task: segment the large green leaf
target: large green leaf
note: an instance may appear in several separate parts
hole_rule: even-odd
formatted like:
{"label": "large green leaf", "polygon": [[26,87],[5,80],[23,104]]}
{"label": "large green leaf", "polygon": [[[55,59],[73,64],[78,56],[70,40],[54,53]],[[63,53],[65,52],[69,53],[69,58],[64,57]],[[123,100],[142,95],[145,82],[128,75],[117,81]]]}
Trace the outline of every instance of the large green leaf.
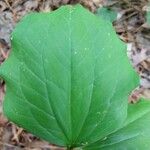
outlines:
{"label": "large green leaf", "polygon": [[136,150],[148,150],[150,146],[150,106],[150,102],[143,101],[134,105],[130,105],[128,109],[128,115],[127,119],[124,124],[123,127],[112,134],[109,135],[97,142],[92,144],[91,145],[84,148],[86,150],[90,149],[91,150]]}
{"label": "large green leaf", "polygon": [[100,17],[94,15],[79,5],[75,6],[64,6],[57,10],[51,13],[34,13],[27,16],[18,24],[12,35],[12,51],[9,57],[0,68],[0,75],[5,80],[7,89],[4,104],[4,113],[10,120],[36,135],[52,143],[62,146],[74,147],[92,143],[104,138],[109,134],[120,128],[127,115],[127,107],[128,95],[137,85],[139,80],[136,74],[133,70],[126,55],[126,47],[118,38],[111,24]]}

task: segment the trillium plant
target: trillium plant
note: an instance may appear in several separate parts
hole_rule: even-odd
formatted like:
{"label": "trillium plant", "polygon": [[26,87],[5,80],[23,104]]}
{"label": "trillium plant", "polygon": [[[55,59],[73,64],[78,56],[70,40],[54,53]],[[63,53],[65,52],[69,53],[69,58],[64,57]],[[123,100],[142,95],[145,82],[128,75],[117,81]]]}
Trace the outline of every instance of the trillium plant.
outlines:
{"label": "trillium plant", "polygon": [[[8,119],[37,136],[51,143],[68,149],[103,150],[148,150],[150,146],[150,102],[143,100],[134,105],[128,104],[128,97],[131,92],[139,83],[139,77],[132,67],[126,54],[126,46],[117,36],[110,21],[104,18],[105,15],[99,16],[91,13],[80,5],[72,6],[61,6],[58,10],[48,13],[32,13],[24,17],[22,21],[16,27],[12,34],[12,50],[10,56],[0,67],[0,76],[6,81],[6,93],[3,105],[3,110]],[[105,13],[104,9],[101,13]]]}

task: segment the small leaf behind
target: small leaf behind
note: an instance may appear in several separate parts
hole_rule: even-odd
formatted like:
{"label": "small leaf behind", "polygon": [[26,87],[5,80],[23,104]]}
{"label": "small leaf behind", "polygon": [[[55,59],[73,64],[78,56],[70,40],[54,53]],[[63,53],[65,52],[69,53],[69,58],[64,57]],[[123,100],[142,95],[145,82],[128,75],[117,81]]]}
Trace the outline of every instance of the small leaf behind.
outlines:
{"label": "small leaf behind", "polygon": [[96,13],[96,15],[97,15],[108,21],[113,22],[115,19],[116,21],[117,16],[117,12],[104,7],[100,8],[99,8]]}

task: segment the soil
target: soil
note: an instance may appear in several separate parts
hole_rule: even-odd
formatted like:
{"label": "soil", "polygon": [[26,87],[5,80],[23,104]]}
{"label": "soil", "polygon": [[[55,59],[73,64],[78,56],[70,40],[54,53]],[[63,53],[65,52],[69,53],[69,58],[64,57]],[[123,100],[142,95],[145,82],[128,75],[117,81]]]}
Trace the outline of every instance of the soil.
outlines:
{"label": "soil", "polygon": [[[21,18],[25,15],[30,12],[49,12],[54,10],[58,8],[62,5],[80,3],[92,12],[95,13],[97,9],[104,6],[110,9],[116,10],[118,13],[117,19],[113,23],[115,29],[121,40],[122,40],[128,44],[128,48],[127,52],[132,62],[133,66],[137,71],[142,63],[142,67],[148,67],[147,69],[150,75],[150,50],[149,46],[150,38],[150,27],[146,19],[146,12],[149,11],[149,0],[140,0],[136,1],[132,0],[124,0],[120,1],[116,0],[109,1],[111,0],[0,0],[0,63],[1,65],[8,56],[11,50],[10,37],[11,33],[15,26],[17,22],[19,22]],[[0,150],[51,150],[62,149],[43,141],[15,125],[7,120],[4,116],[2,110],[2,104],[5,92],[5,85],[4,81],[0,78]],[[150,82],[146,83],[149,87],[145,89],[144,93],[146,97],[150,97]],[[146,66],[143,65],[143,61],[147,62]],[[146,50],[147,55],[144,54]]]}

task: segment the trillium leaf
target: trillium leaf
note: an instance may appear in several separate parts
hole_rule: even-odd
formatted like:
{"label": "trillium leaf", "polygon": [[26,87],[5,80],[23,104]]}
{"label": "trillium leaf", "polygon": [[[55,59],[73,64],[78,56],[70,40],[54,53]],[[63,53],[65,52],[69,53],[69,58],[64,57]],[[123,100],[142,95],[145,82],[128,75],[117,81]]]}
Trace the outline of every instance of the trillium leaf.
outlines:
{"label": "trillium leaf", "polygon": [[128,109],[128,116],[122,128],[109,135],[97,142],[90,145],[83,149],[101,150],[115,150],[130,149],[145,150],[149,149],[150,145],[150,127],[149,129],[150,123],[150,102],[146,101],[141,101],[141,102],[134,105],[130,105]]}
{"label": "trillium leaf", "polygon": [[121,127],[127,115],[127,103],[130,92],[138,85],[139,79],[137,75],[132,68],[126,54],[126,47],[118,38],[111,24],[100,17],[94,15],[79,5],[73,6],[64,6],[57,10],[51,13],[34,13],[27,16],[18,24],[12,35],[12,50],[9,58],[3,64],[0,68],[0,76],[6,81],[6,93],[3,108],[5,114],[10,120],[34,134],[52,143],[62,146],[73,147],[77,147],[98,141]]}

